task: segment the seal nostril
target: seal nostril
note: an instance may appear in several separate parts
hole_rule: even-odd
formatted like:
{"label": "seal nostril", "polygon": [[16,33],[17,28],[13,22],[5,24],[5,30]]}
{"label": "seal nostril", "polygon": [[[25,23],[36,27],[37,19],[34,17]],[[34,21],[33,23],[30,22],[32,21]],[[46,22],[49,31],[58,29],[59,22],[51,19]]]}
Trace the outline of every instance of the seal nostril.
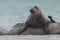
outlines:
{"label": "seal nostril", "polygon": [[31,9],[30,12],[32,11]]}
{"label": "seal nostril", "polygon": [[32,13],[36,12],[32,9],[29,11]]}

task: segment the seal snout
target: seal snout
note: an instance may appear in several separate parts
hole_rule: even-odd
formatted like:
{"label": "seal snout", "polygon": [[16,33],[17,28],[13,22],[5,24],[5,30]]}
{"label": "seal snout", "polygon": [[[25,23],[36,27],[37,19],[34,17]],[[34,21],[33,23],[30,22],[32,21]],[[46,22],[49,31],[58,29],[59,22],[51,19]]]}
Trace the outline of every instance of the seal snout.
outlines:
{"label": "seal snout", "polygon": [[39,7],[35,6],[33,7],[32,7],[30,11],[31,13],[35,13],[35,10],[39,9],[37,8]]}
{"label": "seal snout", "polygon": [[36,12],[32,9],[29,11],[32,13]]}

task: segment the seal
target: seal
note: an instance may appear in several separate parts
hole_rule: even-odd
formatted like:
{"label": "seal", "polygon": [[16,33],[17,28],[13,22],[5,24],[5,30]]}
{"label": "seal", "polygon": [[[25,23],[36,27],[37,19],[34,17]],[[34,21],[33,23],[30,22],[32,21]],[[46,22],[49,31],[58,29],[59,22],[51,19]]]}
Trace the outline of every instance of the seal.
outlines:
{"label": "seal", "polygon": [[[48,24],[48,19],[46,18],[45,17],[43,14],[42,10],[40,10],[42,9],[36,6],[32,7],[30,10],[30,14],[27,19],[25,23],[19,24],[17,24],[13,27],[14,28],[7,33],[10,34],[15,35],[13,34],[17,35],[15,34],[21,34],[25,32],[27,35],[29,33],[34,34],[41,34],[39,33],[43,34],[42,33],[44,34],[42,30],[38,29],[41,28],[46,27]],[[27,31],[29,30],[29,31],[27,34],[26,31]],[[35,30],[35,33],[34,32]]]}
{"label": "seal", "polygon": [[42,9],[36,6],[35,6],[31,8],[30,11],[31,14],[29,15],[25,23],[25,25],[29,26],[30,27],[36,28],[40,28],[45,26],[48,25],[48,19],[46,18],[45,17],[43,14],[42,10],[40,10]]}

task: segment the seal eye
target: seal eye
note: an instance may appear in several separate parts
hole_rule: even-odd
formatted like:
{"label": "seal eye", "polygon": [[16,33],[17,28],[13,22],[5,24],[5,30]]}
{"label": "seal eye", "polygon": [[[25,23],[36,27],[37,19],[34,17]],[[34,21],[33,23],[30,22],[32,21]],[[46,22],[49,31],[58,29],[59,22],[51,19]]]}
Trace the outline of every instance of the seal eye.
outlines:
{"label": "seal eye", "polygon": [[37,8],[39,7],[35,6],[36,9],[39,9]]}

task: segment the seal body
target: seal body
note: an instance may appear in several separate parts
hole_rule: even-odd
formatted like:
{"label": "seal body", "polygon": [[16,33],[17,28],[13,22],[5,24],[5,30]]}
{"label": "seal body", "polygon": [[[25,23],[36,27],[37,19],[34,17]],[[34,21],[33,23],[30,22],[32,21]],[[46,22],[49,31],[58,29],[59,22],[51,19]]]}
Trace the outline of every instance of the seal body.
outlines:
{"label": "seal body", "polygon": [[26,22],[25,23],[26,25],[34,28],[40,28],[46,26],[48,23],[48,21],[43,14],[42,10],[38,7],[37,6],[33,6],[35,7],[32,7],[30,11],[31,13],[28,17]]}

